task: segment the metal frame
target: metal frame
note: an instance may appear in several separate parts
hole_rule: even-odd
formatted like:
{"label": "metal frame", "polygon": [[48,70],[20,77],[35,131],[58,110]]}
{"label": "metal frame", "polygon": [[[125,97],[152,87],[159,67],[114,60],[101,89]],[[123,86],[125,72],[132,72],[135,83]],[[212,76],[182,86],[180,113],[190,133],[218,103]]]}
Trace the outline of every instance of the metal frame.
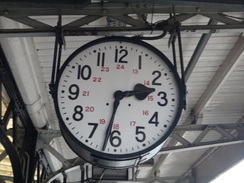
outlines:
{"label": "metal frame", "polygon": [[[81,1],[81,3],[69,5],[65,0],[50,3],[49,1],[37,1],[34,3],[30,1],[21,2],[12,0],[11,3],[4,1],[0,1],[0,16],[2,16],[24,24],[30,26],[30,28],[8,29],[0,29],[0,38],[13,37],[32,37],[55,36],[57,29],[53,27],[36,20],[34,17],[46,15],[54,16],[61,15],[82,15],[83,17],[66,25],[62,25],[62,31],[64,36],[111,35],[157,35],[162,33],[163,29],[171,33],[175,28],[175,22],[182,22],[197,15],[201,15],[207,17],[213,21],[206,25],[197,26],[181,25],[179,28],[181,32],[198,33],[207,33],[203,35],[185,72],[187,80],[211,34],[222,32],[244,32],[244,26],[243,20],[234,18],[218,12],[244,12],[244,4],[242,0],[232,0],[230,5],[228,0],[224,0],[220,3],[216,0],[211,2],[205,1],[200,2],[187,0],[170,2],[166,0],[162,1],[158,0],[154,1],[156,5],[152,5],[149,0],[131,0],[126,2],[120,1],[117,3],[106,2],[100,3],[92,3],[88,0]],[[74,165],[72,161],[66,160],[48,145],[42,133],[51,133],[49,140],[60,135],[60,132],[42,131],[37,132],[32,123],[28,115],[9,68],[5,65],[7,62],[3,56],[3,52],[1,50],[1,78],[14,104],[14,108],[9,108],[15,118],[20,118],[26,131],[25,136],[25,142],[21,146],[21,150],[20,157],[24,157],[26,151],[30,158],[29,176],[24,178],[30,182],[33,177],[37,162],[35,154],[37,150],[41,162],[38,163],[39,169],[40,177],[37,181],[41,182],[50,178]],[[171,136],[174,142],[173,142],[159,153],[164,155],[170,152],[176,152],[184,150],[188,150],[213,147],[243,142],[243,138],[239,132],[243,131],[243,124],[209,125],[195,125],[178,126]],[[223,82],[230,71],[237,64],[239,55],[244,51],[243,36],[236,43],[222,67],[218,72],[197,104],[192,114],[190,114],[184,124],[197,123],[200,118],[205,107]],[[126,16],[123,14],[137,14],[141,17],[146,14],[168,14],[177,13],[177,15],[170,18],[152,29],[153,23],[148,24],[141,19],[137,19],[131,16]],[[50,172],[45,164],[45,159],[40,150],[47,148],[55,156],[64,164],[64,168],[56,172]],[[82,27],[103,17],[109,17],[125,23],[128,27]],[[213,142],[200,142],[210,129],[216,131],[223,137]],[[179,177],[158,177],[141,180],[130,180],[133,181],[156,181],[177,180],[190,179],[189,175]],[[203,132],[191,143],[182,137],[185,132],[194,130]],[[151,176],[155,173],[165,157],[163,155],[152,169]],[[14,146],[18,145],[16,131],[20,129],[14,129],[14,142],[7,145]],[[5,133],[1,133],[5,138],[10,132],[1,127]],[[0,154],[0,160],[5,156],[8,152],[4,152]],[[85,163],[77,158],[75,163],[80,164]],[[232,134],[233,130],[237,130],[237,136]],[[9,150],[15,157],[17,152]],[[10,177],[1,177],[6,181]],[[181,143],[181,146],[175,146],[176,143]],[[34,149],[36,141],[38,149]],[[221,25],[216,25],[216,22],[221,22]],[[9,119],[9,114],[4,117]],[[30,137],[33,137],[30,141]]]}
{"label": "metal frame", "polygon": [[[243,134],[244,128],[244,123],[239,123],[235,124],[231,123],[232,124],[220,124],[212,125],[214,124],[206,125],[185,125],[177,126],[174,131],[170,136],[172,138],[182,145],[175,146],[169,146],[165,147],[158,153],[159,155],[176,152],[187,151],[198,149],[206,148],[223,146],[240,143],[244,142],[244,138]],[[63,165],[62,169],[58,170],[54,172],[49,172],[48,176],[42,181],[47,182],[55,179],[58,175],[61,176],[62,172],[66,172],[79,165],[87,166],[89,165],[79,158],[72,160],[68,160],[63,157],[53,148],[49,144],[51,140],[57,137],[60,137],[61,135],[60,131],[54,130],[38,130],[37,149],[38,154],[45,149],[58,159]],[[131,182],[152,181],[159,181],[176,180],[191,179],[192,177],[188,175],[183,176],[167,177],[158,177],[139,179],[136,178],[137,170],[130,170],[133,174],[127,181]],[[196,131],[201,132],[192,143],[178,134],[183,131],[185,132],[191,132]],[[204,139],[211,130],[219,133],[219,137],[212,141],[208,141],[204,140]],[[109,180],[101,178],[99,181],[104,182],[108,182],[113,180],[109,179]],[[44,156],[40,156],[43,164],[46,164],[44,158],[45,154]],[[114,175],[115,180],[119,181]],[[143,166],[147,166],[146,162]],[[113,177],[113,174],[110,175]],[[81,173],[82,175],[82,168]]]}
{"label": "metal frame", "polygon": [[[244,138],[243,134],[244,128],[244,123],[239,123],[235,124],[231,123],[232,124],[220,124],[212,125],[214,124],[190,125],[183,125],[177,126],[173,132],[170,137],[175,140],[180,144],[177,146],[168,146],[163,148],[157,155],[161,155],[175,152],[188,151],[192,150],[199,149],[229,145],[244,142]],[[72,160],[68,160],[63,157],[53,148],[49,144],[52,139],[56,138],[61,136],[61,132],[57,130],[38,130],[37,152],[43,151],[44,148],[53,155],[63,164],[63,168],[59,170],[54,172],[50,172],[48,176],[42,181],[47,182],[54,179],[54,177],[57,177],[60,173],[68,171],[76,166],[81,165],[87,166],[89,165],[79,158]],[[138,179],[136,177],[136,170],[130,171],[133,175],[126,180],[130,182],[153,181],[157,181],[178,180],[189,179],[192,177],[188,175],[183,176],[167,177],[158,177]],[[182,131],[186,133],[195,131],[200,132],[193,142],[190,142],[178,134]],[[207,141],[203,139],[205,138],[210,131],[215,131],[220,135],[215,140]],[[99,181],[103,182],[112,181],[110,178],[109,180],[101,178]],[[114,180],[118,181],[112,171],[111,177],[115,178]],[[42,157],[41,159],[42,163],[45,164]],[[146,162],[143,166],[147,166]]]}
{"label": "metal frame", "polygon": [[[175,22],[181,22],[197,15],[201,15],[224,24],[221,25],[200,25],[196,26],[186,25],[182,25],[179,27],[180,31],[192,33],[193,32],[200,32],[207,33],[211,30],[212,33],[231,31],[239,32],[243,32],[244,26],[242,19],[235,18],[222,13],[215,13],[218,12],[244,12],[244,3],[237,0],[232,2],[232,6],[228,5],[228,1],[222,1],[221,3],[204,1],[200,2],[188,1],[174,1],[170,3],[167,1],[156,1],[154,5],[147,1],[128,1],[125,3],[120,2],[114,3],[110,2],[92,3],[84,0],[81,4],[76,4],[72,7],[67,8],[67,2],[63,0],[58,4],[54,1],[52,5],[46,2],[34,2],[36,3],[14,1],[11,5],[0,0],[0,16],[2,16],[23,24],[28,26],[31,28],[7,29],[0,29],[0,37],[22,37],[45,36],[56,36],[56,30],[55,25],[51,26],[39,21],[35,17],[39,16],[78,15],[82,16],[81,18],[62,26],[63,36],[79,36],[98,35],[102,36],[113,35],[125,35],[162,34],[162,28],[169,32],[175,29]],[[111,18],[124,23],[125,27],[91,27],[89,24],[103,17]],[[177,15],[172,17],[160,24],[148,23],[142,18],[147,14],[162,14],[167,15],[177,13]],[[136,14],[138,18],[132,17]],[[63,8],[59,6],[64,5]]]}
{"label": "metal frame", "polygon": [[[29,116],[20,93],[11,72],[4,54],[2,48],[0,48],[0,74],[1,82],[0,84],[4,86],[10,99],[10,104],[9,102],[8,108],[1,122],[1,127],[0,129],[1,133],[0,140],[10,158],[13,169],[14,179],[13,177],[15,183],[25,182],[27,183],[31,183],[34,176],[35,168],[37,159],[35,151],[35,148],[37,136],[37,132]],[[10,133],[5,129],[8,123],[10,118],[13,118],[14,122],[13,128]],[[22,125],[23,125],[24,133],[21,133],[19,127],[17,127],[17,121],[16,123],[17,118],[20,120]],[[13,143],[8,139],[7,135],[12,135],[13,139]],[[24,140],[21,143],[20,139],[21,139],[19,135],[23,135]]]}

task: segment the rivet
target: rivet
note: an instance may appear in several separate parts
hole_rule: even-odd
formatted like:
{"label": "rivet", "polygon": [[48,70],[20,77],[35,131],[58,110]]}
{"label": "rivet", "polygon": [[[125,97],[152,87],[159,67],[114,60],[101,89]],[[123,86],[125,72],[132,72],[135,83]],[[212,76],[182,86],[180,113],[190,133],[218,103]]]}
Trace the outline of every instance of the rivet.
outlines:
{"label": "rivet", "polygon": [[9,15],[9,11],[8,10],[4,10],[4,15]]}
{"label": "rivet", "polygon": [[197,12],[201,12],[201,10],[198,6],[196,9]]}

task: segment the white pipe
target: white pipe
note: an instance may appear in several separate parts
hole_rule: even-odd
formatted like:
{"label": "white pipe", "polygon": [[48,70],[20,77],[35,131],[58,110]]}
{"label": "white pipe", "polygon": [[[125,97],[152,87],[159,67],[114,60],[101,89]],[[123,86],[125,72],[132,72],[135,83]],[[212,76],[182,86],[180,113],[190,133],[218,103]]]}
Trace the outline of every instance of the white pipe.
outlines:
{"label": "white pipe", "polygon": [[[47,94],[46,92],[44,80],[41,73],[41,69],[37,57],[36,52],[32,38],[1,38],[0,42],[10,66],[11,70],[13,74],[22,97],[26,106],[28,112],[36,128],[41,128],[48,124],[51,118],[50,109]],[[6,29],[23,28],[20,24],[9,19],[2,17],[0,20],[0,28]]]}

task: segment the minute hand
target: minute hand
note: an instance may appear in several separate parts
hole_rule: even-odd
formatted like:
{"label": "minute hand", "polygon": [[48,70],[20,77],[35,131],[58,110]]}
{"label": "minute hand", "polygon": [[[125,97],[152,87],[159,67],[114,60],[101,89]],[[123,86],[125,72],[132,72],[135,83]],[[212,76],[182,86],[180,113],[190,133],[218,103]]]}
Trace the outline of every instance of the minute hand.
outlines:
{"label": "minute hand", "polygon": [[111,134],[112,129],[112,125],[113,125],[116,112],[118,107],[120,103],[120,100],[124,98],[124,95],[122,91],[116,91],[114,94],[114,98],[115,98],[113,106],[113,109],[110,121],[105,134],[105,137],[102,149],[104,151],[107,145],[107,143]]}
{"label": "minute hand", "polygon": [[114,97],[115,99],[114,101],[112,114],[106,131],[105,134],[104,142],[103,143],[102,150],[105,151],[109,138],[111,135],[112,130],[112,126],[114,122],[115,115],[116,113],[121,100],[125,97],[135,96],[138,100],[144,100],[150,93],[155,91],[155,89],[153,88],[149,88],[141,84],[136,84],[133,91],[125,91],[123,92],[119,90],[114,93]]}

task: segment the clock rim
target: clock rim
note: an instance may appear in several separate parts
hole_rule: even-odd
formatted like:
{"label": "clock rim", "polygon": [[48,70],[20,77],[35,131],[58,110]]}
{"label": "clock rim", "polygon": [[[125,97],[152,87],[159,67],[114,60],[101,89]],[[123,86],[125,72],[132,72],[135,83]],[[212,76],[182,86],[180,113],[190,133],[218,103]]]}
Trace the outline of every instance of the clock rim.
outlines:
{"label": "clock rim", "polygon": [[[83,45],[77,49],[66,59],[58,73],[58,74],[54,88],[54,103],[55,109],[59,122],[60,128],[62,133],[67,133],[63,137],[72,150],[79,156],[83,158],[82,154],[81,154],[75,150],[77,147],[70,144],[74,144],[74,143],[84,149],[93,156],[98,157],[105,159],[112,160],[125,160],[137,158],[144,154],[152,151],[162,144],[169,136],[175,128],[180,118],[182,112],[183,106],[183,88],[181,80],[175,68],[170,60],[160,51],[149,43],[143,41],[138,38],[132,37],[113,36],[111,37],[104,37],[96,39]],[[162,138],[160,138],[157,142],[150,146],[145,149],[135,152],[127,154],[112,154],[99,151],[93,149],[79,141],[69,130],[66,126],[64,121],[62,119],[62,115],[60,114],[58,102],[58,88],[61,76],[66,67],[73,59],[75,57],[80,53],[85,50],[93,46],[105,42],[126,42],[142,46],[148,49],[161,58],[162,61],[166,63],[166,64],[172,72],[179,90],[179,104],[177,108],[177,113],[175,117],[171,122],[169,129]],[[68,141],[65,137],[67,134],[71,140],[72,138],[72,143]],[[90,161],[92,160],[87,160]]]}

